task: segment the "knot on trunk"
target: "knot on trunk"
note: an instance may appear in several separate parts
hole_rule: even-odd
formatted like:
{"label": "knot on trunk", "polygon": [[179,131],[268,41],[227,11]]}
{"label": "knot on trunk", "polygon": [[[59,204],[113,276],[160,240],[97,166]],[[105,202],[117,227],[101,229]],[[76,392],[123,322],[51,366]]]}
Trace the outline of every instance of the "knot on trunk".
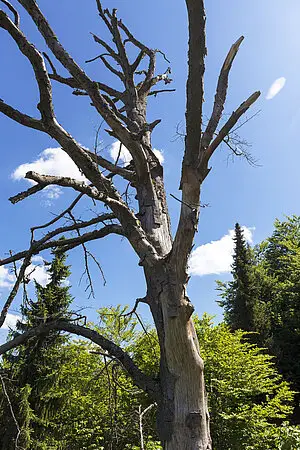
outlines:
{"label": "knot on trunk", "polygon": [[191,411],[186,417],[186,425],[191,431],[192,438],[193,437],[199,436],[201,428],[202,420],[202,415],[201,411],[197,410],[195,411]]}

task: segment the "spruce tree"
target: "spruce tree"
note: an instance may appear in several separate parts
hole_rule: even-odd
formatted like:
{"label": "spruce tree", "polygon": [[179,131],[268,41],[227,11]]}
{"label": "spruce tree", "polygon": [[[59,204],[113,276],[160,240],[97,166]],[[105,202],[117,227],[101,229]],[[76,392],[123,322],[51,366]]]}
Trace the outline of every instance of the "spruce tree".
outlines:
{"label": "spruce tree", "polygon": [[228,283],[224,283],[218,282],[218,289],[221,290],[221,295],[222,300],[218,302],[225,310],[225,320],[231,328],[233,330],[241,329],[247,332],[254,330],[253,316],[255,297],[256,293],[255,278],[253,268],[254,265],[253,260],[252,251],[245,239],[243,231],[239,224],[236,222],[234,233],[234,249],[232,271],[233,280]]}
{"label": "spruce tree", "polygon": [[[36,449],[40,448],[45,439],[45,435],[49,432],[54,432],[55,425],[50,422],[52,414],[60,404],[61,400],[59,390],[56,397],[47,395],[48,390],[56,383],[60,361],[67,357],[63,347],[68,338],[59,331],[52,330],[48,334],[30,338],[23,346],[18,348],[18,353],[8,356],[6,363],[11,377],[14,381],[14,388],[11,393],[16,411],[19,411],[18,418],[19,426],[22,432],[19,438],[22,449]],[[49,282],[45,287],[35,281],[36,299],[27,301],[22,308],[23,321],[17,324],[17,331],[23,331],[49,321],[60,318],[65,318],[69,316],[68,309],[72,299],[69,290],[69,286],[65,284],[65,280],[70,274],[69,268],[66,264],[66,255],[59,248],[52,251],[53,259],[48,271],[50,278]],[[27,414],[20,414],[21,409],[22,393],[27,393]],[[16,428],[11,422],[7,427],[7,433]],[[11,439],[11,446],[4,450],[15,449],[14,439]],[[28,422],[28,411],[31,412],[31,420]],[[12,419],[8,413],[10,423]]]}
{"label": "spruce tree", "polygon": [[294,419],[295,423],[300,424],[300,364],[299,360],[300,346],[300,216],[292,216],[283,221],[276,220],[274,232],[252,251],[246,243],[241,229],[237,223],[235,230],[235,243],[234,260],[232,268],[233,281],[228,283],[218,282],[222,300],[218,303],[225,307],[225,320],[233,330],[240,328],[245,331],[255,331],[256,335],[251,335],[251,339],[266,349],[275,357],[274,362],[286,381],[290,382],[292,387],[296,391]]}

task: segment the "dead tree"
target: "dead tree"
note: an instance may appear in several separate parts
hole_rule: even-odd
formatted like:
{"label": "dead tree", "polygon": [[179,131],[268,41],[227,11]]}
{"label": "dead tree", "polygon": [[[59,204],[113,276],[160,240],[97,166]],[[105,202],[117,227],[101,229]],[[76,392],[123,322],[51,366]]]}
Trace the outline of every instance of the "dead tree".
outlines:
{"label": "dead tree", "polygon": [[[28,172],[25,177],[36,182],[33,187],[9,199],[13,203],[23,200],[50,185],[73,188],[79,195],[75,203],[84,196],[106,206],[111,213],[86,221],[76,221],[49,231],[40,239],[32,239],[30,247],[1,261],[1,265],[22,261],[15,284],[3,308],[0,318],[1,326],[23,279],[32,256],[57,245],[69,250],[89,241],[102,238],[112,233],[125,236],[138,256],[140,265],[143,269],[147,287],[146,297],[139,299],[149,305],[157,331],[160,347],[160,369],[158,378],[152,378],[143,373],[122,349],[94,331],[71,321],[52,321],[26,332],[0,347],[0,354],[15,347],[30,337],[54,329],[67,331],[88,338],[114,357],[118,359],[139,387],[146,391],[158,406],[158,433],[165,450],[212,449],[202,361],[192,318],[193,306],[186,294],[188,260],[197,228],[200,204],[200,189],[210,170],[209,161],[218,146],[224,141],[239,119],[257,99],[261,93],[255,92],[235,110],[222,127],[218,129],[226,98],[229,72],[243,38],[234,43],[226,57],[220,72],[211,116],[206,126],[202,123],[203,84],[206,51],[205,32],[205,12],[203,0],[186,0],[189,25],[189,39],[185,145],[180,186],[182,192],[180,220],[175,234],[172,238],[163,177],[163,169],[151,146],[151,134],[160,121],[147,122],[147,98],[169,89],[163,87],[170,82],[168,72],[156,74],[155,68],[158,51],[150,48],[138,40],[117,15],[116,10],[103,9],[100,0],[96,0],[97,12],[111,34],[112,43],[108,43],[94,34],[94,39],[104,50],[98,58],[122,83],[123,89],[119,90],[91,78],[68,53],[48,23],[35,0],[16,0],[25,8],[47,45],[51,56],[40,53],[21,31],[18,11],[6,0],[1,0],[7,10],[0,10],[0,27],[9,34],[33,68],[39,92],[38,119],[27,115],[1,100],[0,111],[23,126],[33,128],[55,139],[63,151],[67,153],[87,179],[88,184],[69,178]],[[58,121],[52,103],[52,82],[60,83],[73,90],[74,94],[88,96],[92,105],[110,128],[106,131],[129,150],[133,162],[127,167],[122,167],[88,150],[79,144]],[[117,176],[129,182],[135,193],[139,211],[135,215],[112,182]],[[68,71],[69,77],[61,76],[54,65],[56,60]],[[59,236],[73,230],[82,231],[74,237],[59,240]],[[137,50],[135,60],[128,59],[128,43]],[[89,227],[96,224],[97,228],[90,231]]]}

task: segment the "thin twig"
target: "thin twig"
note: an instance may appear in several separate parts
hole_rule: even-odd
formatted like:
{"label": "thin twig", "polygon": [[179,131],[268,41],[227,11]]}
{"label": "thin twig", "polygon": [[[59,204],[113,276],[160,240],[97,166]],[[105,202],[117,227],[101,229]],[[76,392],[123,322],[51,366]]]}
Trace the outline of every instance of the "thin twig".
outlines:
{"label": "thin twig", "polygon": [[18,12],[8,0],[0,0],[2,3],[6,5],[9,10],[13,13],[14,17],[14,21],[15,25],[19,28],[20,22],[20,18]]}
{"label": "thin twig", "polygon": [[55,67],[52,61],[46,52],[44,52],[42,53],[45,58],[48,62],[53,72],[53,75],[57,75],[57,72]]}
{"label": "thin twig", "polygon": [[34,231],[38,229],[41,229],[46,228],[52,225],[62,218],[68,213],[73,210],[73,209],[79,201],[83,196],[85,194],[81,193],[80,193],[68,207],[62,212],[53,219],[50,221],[44,224],[37,226],[31,228],[31,235],[32,237],[31,242],[33,242],[34,238]]}
{"label": "thin twig", "polygon": [[2,386],[3,392],[7,400],[11,414],[17,430],[17,435],[15,441],[15,450],[18,450],[18,441],[20,436],[21,430],[15,415],[12,404],[7,391],[4,380],[2,375],[0,373],[0,378]]}
{"label": "thin twig", "polygon": [[156,406],[156,403],[152,403],[154,404],[149,405],[146,409],[142,411],[142,405],[139,405],[138,416],[139,414],[139,429],[141,446],[141,450],[145,450],[144,444],[143,429],[143,419],[144,415],[148,412],[155,406]]}
{"label": "thin twig", "polygon": [[195,208],[195,206],[193,206],[185,202],[174,195],[172,194],[169,195],[180,203],[183,204],[188,207],[192,210],[196,209]]}

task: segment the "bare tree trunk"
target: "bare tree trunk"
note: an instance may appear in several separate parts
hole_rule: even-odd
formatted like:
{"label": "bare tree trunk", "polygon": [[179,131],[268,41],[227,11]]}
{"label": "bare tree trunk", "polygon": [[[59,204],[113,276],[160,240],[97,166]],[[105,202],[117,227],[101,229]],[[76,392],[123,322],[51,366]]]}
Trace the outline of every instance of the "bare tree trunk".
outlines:
{"label": "bare tree trunk", "polygon": [[[110,33],[113,47],[94,34],[94,41],[105,49],[105,53],[98,56],[109,71],[119,79],[124,87],[120,91],[90,77],[67,52],[50,26],[35,0],[16,0],[24,7],[44,39],[52,55],[67,71],[68,77],[60,76],[49,56],[38,51],[21,31],[18,11],[6,0],[0,0],[7,7],[12,19],[0,6],[0,27],[9,34],[33,68],[39,92],[38,109],[41,117],[37,119],[16,109],[0,99],[0,112],[20,124],[40,131],[55,139],[61,148],[73,161],[87,180],[87,184],[72,178],[27,172],[26,177],[38,184],[10,198],[11,203],[19,202],[51,185],[73,188],[80,196],[62,213],[46,224],[32,228],[30,248],[0,261],[0,266],[23,260],[16,282],[0,314],[1,327],[21,284],[32,256],[50,248],[60,246],[65,252],[92,240],[103,238],[113,233],[126,237],[139,259],[139,263],[144,269],[147,291],[144,301],[151,309],[160,344],[160,364],[159,381],[143,373],[120,347],[93,330],[70,321],[54,320],[26,332],[0,347],[0,354],[21,344],[32,335],[36,336],[54,329],[67,331],[86,337],[119,360],[138,386],[150,395],[158,405],[158,432],[165,450],[208,450],[212,449],[202,360],[192,318],[193,308],[186,294],[188,261],[197,229],[200,207],[200,189],[210,170],[209,161],[216,149],[229,135],[240,118],[258,98],[261,93],[255,92],[235,110],[222,127],[219,127],[227,95],[229,72],[243,38],[239,38],[229,51],[220,72],[211,116],[206,127],[202,124],[202,104],[204,100],[204,79],[206,50],[205,29],[205,10],[203,0],[186,0],[189,26],[189,38],[185,149],[181,170],[181,208],[179,222],[173,241],[171,233],[163,176],[163,168],[151,145],[151,134],[160,121],[147,122],[147,97],[172,90],[155,88],[158,83],[168,84],[172,81],[169,77],[170,68],[158,75],[155,69],[157,50],[151,49],[135,38],[117,14],[116,10],[103,9],[100,0],[95,0],[99,15]],[[75,95],[85,95],[108,126],[108,133],[129,151],[133,161],[125,168],[92,152],[79,144],[58,121],[53,106],[52,81],[70,87]],[[35,238],[34,231],[54,224],[71,211],[82,195],[104,205],[110,212],[86,221],[73,221],[72,225],[62,226],[48,232],[40,239]],[[139,211],[135,214],[114,184],[114,177],[122,177],[134,191]],[[77,236],[61,240],[57,236],[77,230]],[[127,52],[128,42],[137,50],[133,60]],[[89,229],[96,224],[99,228],[80,234],[79,230]],[[146,70],[139,65],[146,58],[149,64]],[[142,76],[137,83],[136,75]]]}
{"label": "bare tree trunk", "polygon": [[[164,443],[165,450],[194,450],[198,449],[205,450],[211,449],[211,443],[209,427],[209,419],[205,389],[204,376],[204,365],[198,350],[197,341],[193,324],[190,318],[187,322],[185,317],[179,316],[178,318],[169,320],[166,324],[166,352],[168,368],[173,380],[173,421],[168,438]],[[161,380],[162,386],[164,391],[164,385],[169,380]],[[165,386],[168,394],[169,386]]]}
{"label": "bare tree trunk", "polygon": [[[175,297],[180,288],[171,282],[168,267],[165,266],[159,270],[157,276],[148,278],[148,293],[151,297],[151,308],[157,330],[160,343],[161,354],[159,378],[161,393],[161,397],[158,407],[158,433],[165,450],[192,450],[196,449],[207,450],[211,449],[211,442],[207,401],[204,379],[204,365],[200,354],[198,341],[191,315],[193,308],[183,291],[179,299]],[[177,311],[173,310],[174,301],[179,305]],[[163,278],[162,273],[168,274]]]}

